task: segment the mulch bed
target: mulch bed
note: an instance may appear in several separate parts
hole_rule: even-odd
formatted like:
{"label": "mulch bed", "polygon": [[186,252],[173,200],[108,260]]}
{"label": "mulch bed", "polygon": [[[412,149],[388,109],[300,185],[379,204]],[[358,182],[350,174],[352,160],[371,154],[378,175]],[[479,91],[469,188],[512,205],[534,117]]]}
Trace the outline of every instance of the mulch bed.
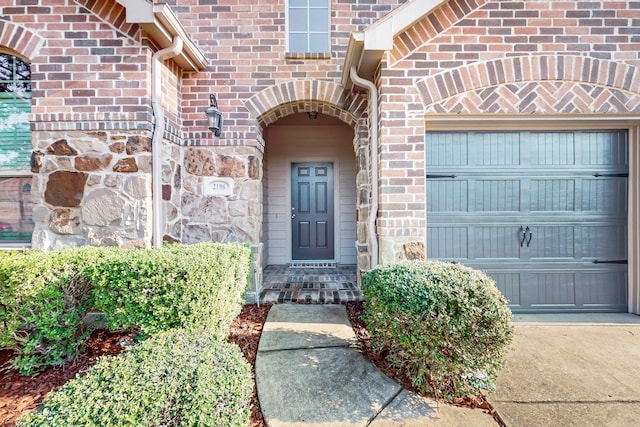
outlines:
{"label": "mulch bed", "polygon": [[[60,367],[51,368],[33,377],[20,376],[14,369],[6,368],[0,371],[0,426],[13,427],[21,414],[32,410],[42,403],[48,393],[86,370],[95,363],[96,358],[102,355],[116,355],[126,348],[120,344],[132,341],[132,332],[112,332],[96,330],[87,343],[85,352],[78,356],[75,360]],[[254,366],[260,337],[271,305],[246,305],[231,325],[229,341],[238,345],[250,365],[255,376]],[[410,381],[403,370],[390,367],[385,360],[385,351],[375,354],[370,346],[371,338],[362,320],[362,302],[347,302],[346,306],[352,325],[362,351],[375,365],[389,376],[402,383],[407,389],[412,390]],[[454,404],[486,411],[492,414],[499,424],[503,425],[487,401],[481,397],[472,399],[460,400]],[[254,384],[251,418],[249,427],[264,427],[265,423],[258,400],[256,388]],[[12,356],[9,350],[0,350],[0,366],[5,366]]]}
{"label": "mulch bed", "polygon": [[[255,362],[259,341],[268,312],[271,307],[270,305],[263,305],[259,307],[256,305],[246,305],[233,322],[230,329],[229,341],[238,345],[248,362],[252,368],[252,374],[255,379]],[[258,399],[256,386],[254,380],[254,387],[251,402],[252,407],[251,416],[249,427],[261,427],[265,426],[264,418],[261,411]]]}

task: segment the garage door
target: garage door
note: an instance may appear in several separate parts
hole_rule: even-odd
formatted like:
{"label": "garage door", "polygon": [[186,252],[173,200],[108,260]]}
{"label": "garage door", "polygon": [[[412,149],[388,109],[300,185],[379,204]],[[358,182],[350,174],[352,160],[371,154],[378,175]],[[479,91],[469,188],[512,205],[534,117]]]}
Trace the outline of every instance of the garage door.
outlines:
{"label": "garage door", "polygon": [[498,286],[509,301],[514,312],[579,311],[627,311],[627,214],[628,140],[626,131],[608,131],[570,132],[427,132],[426,137],[427,190],[427,256],[431,259],[459,262],[485,271],[496,280]]}

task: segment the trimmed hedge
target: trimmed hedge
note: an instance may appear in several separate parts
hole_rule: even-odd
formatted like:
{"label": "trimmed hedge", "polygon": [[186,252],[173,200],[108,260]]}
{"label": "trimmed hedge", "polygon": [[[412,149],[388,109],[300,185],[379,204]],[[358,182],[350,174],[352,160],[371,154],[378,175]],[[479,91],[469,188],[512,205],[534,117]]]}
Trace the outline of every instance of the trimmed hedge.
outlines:
{"label": "trimmed hedge", "polygon": [[132,347],[120,355],[103,357],[83,376],[70,381],[49,395],[41,407],[19,419],[18,427],[116,426],[248,426],[250,414],[250,401],[253,385],[250,367],[243,357],[238,347],[220,340],[217,336],[207,333],[196,334],[182,329],[174,329],[154,336],[141,344]]}
{"label": "trimmed hedge", "polygon": [[50,252],[33,251],[0,253],[0,346],[13,349],[18,354],[13,364],[23,374],[31,374],[50,366],[60,365],[72,359],[80,351],[91,331],[86,329],[82,321],[88,311],[94,309],[104,313],[107,327],[111,329],[139,328],[143,336],[178,327],[194,330],[205,330],[225,338],[232,320],[240,312],[250,273],[251,253],[247,246],[235,243],[227,244],[203,243],[195,245],[169,245],[162,248],[146,250],[98,247],[83,247]]}
{"label": "trimmed hedge", "polygon": [[387,358],[392,365],[405,370],[411,379],[413,386],[421,392],[432,393],[449,401],[479,394],[484,390],[494,388],[497,375],[503,364],[506,350],[512,339],[511,312],[504,297],[496,287],[494,281],[482,272],[457,264],[429,261],[425,262],[411,262],[380,266],[367,273],[363,279],[364,312],[363,317],[372,336],[375,349],[388,351]]}
{"label": "trimmed hedge", "polygon": [[195,245],[168,245],[162,248],[144,251],[136,250],[130,251],[116,250],[110,253],[108,260],[83,269],[84,273],[94,286],[93,298],[95,309],[106,314],[106,326],[111,329],[130,328],[141,328],[141,332],[146,335],[176,327],[204,329],[226,338],[231,323],[241,310],[250,275],[251,253],[247,246],[239,244],[199,244]]}

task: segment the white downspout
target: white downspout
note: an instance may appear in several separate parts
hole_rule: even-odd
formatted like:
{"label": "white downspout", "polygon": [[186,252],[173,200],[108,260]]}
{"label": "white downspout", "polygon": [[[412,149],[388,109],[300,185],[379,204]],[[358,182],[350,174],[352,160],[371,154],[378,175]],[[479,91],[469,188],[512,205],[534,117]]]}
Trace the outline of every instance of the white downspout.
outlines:
{"label": "white downspout", "polygon": [[370,81],[360,77],[357,73],[355,65],[352,65],[350,69],[350,77],[353,82],[359,86],[367,88],[369,93],[369,105],[371,108],[370,124],[371,132],[370,148],[371,166],[371,203],[368,221],[368,227],[371,243],[371,268],[375,268],[378,264],[379,255],[376,222],[378,211],[378,195],[379,191],[378,184],[378,93],[376,85]]}
{"label": "white downspout", "polygon": [[154,125],[152,139],[152,219],[153,223],[152,230],[152,234],[153,246],[157,248],[162,246],[163,232],[162,209],[162,166],[161,162],[162,142],[165,128],[164,123],[164,111],[161,104],[161,66],[163,61],[176,56],[180,54],[183,48],[183,39],[179,36],[175,36],[171,46],[154,53],[152,57],[152,106],[154,118]]}

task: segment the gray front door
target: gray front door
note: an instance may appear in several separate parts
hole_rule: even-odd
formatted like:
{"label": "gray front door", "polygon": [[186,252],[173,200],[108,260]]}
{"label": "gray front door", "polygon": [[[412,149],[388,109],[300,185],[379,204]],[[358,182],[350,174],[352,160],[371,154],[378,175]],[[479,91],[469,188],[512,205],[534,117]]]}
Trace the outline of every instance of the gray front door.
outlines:
{"label": "gray front door", "polygon": [[627,311],[627,206],[628,144],[626,131],[584,131],[580,132],[428,132],[426,137],[427,187],[427,257],[459,262],[485,271],[494,278],[514,311]]}
{"label": "gray front door", "polygon": [[334,260],[334,221],[333,214],[334,210],[333,195],[333,163],[293,163],[291,179],[292,184],[291,209],[292,241],[292,260]]}

